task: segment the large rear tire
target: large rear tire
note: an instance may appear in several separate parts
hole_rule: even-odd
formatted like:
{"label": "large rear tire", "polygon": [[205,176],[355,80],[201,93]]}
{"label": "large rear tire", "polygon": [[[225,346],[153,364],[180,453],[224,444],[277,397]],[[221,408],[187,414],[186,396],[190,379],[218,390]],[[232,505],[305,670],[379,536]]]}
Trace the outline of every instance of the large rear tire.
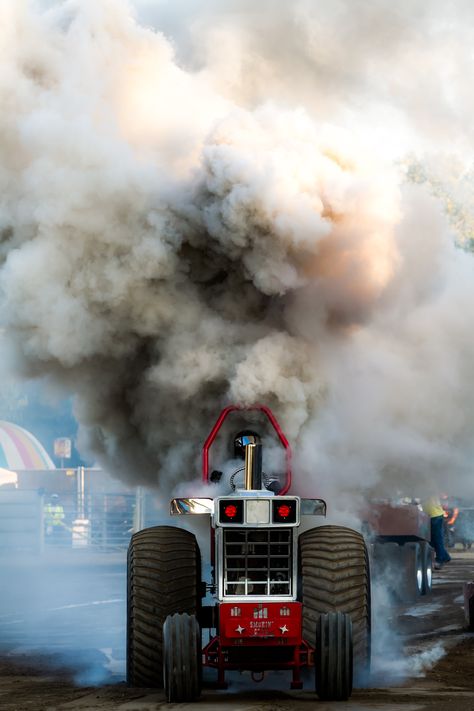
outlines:
{"label": "large rear tire", "polygon": [[315,684],[316,692],[320,699],[331,701],[347,700],[352,693],[353,673],[353,652],[352,625],[350,616],[339,611],[320,615],[317,621],[315,655]]}
{"label": "large rear tire", "polygon": [[201,654],[201,635],[199,625],[195,616],[183,613],[168,616],[165,621],[163,629],[163,650],[164,664],[163,671],[165,692],[169,703],[175,703],[192,702],[200,696],[202,675]]}
{"label": "large rear tire", "polygon": [[131,686],[140,687],[163,688],[163,625],[168,615],[175,613],[197,614],[199,605],[198,586],[200,579],[200,555],[195,536],[188,531],[170,526],[157,526],[133,534],[128,551],[127,590],[127,683]]}
{"label": "large rear tire", "polygon": [[353,641],[355,673],[359,680],[370,671],[371,627],[370,570],[367,549],[362,535],[351,529],[338,526],[322,526],[305,531],[299,538],[301,585],[301,594],[303,605],[303,637],[311,643],[316,625],[321,614],[333,612],[347,613],[351,617]]}

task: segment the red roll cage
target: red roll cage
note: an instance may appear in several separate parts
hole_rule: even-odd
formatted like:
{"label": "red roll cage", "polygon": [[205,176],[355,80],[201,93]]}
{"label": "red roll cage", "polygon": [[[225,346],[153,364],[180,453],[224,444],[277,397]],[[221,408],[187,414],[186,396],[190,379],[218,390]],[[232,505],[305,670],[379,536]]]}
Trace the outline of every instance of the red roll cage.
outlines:
{"label": "red roll cage", "polygon": [[202,477],[204,482],[209,483],[209,451],[215,439],[225,420],[230,413],[236,411],[261,411],[266,415],[285,450],[286,458],[286,464],[285,481],[279,495],[283,495],[287,493],[291,485],[292,478],[291,467],[291,447],[278,422],[269,407],[262,405],[256,405],[248,407],[235,405],[231,405],[223,409],[205,442],[203,446],[202,455]]}

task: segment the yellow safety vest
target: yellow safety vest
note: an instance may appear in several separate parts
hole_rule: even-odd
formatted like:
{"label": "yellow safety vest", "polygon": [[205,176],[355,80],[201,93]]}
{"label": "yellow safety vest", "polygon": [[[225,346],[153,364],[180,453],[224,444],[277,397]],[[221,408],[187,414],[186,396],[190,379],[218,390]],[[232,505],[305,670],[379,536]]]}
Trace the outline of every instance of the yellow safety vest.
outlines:
{"label": "yellow safety vest", "polygon": [[45,524],[52,526],[61,526],[62,522],[65,517],[64,510],[62,505],[57,505],[47,504],[44,508]]}

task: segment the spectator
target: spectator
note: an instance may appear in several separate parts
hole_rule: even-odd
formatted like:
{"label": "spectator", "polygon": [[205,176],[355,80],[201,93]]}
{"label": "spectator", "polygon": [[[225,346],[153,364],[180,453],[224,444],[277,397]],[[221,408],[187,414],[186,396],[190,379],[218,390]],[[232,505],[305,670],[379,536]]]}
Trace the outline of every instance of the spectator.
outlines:
{"label": "spectator", "polygon": [[49,502],[44,507],[44,520],[46,539],[54,543],[60,542],[64,538],[64,534],[66,530],[64,522],[65,515],[63,506],[61,505],[58,494],[52,494]]}
{"label": "spectator", "polygon": [[444,547],[443,534],[444,510],[441,504],[439,495],[433,495],[423,502],[423,510],[430,516],[431,522],[431,544],[435,551],[435,569],[440,570],[444,564],[450,561],[451,557]]}

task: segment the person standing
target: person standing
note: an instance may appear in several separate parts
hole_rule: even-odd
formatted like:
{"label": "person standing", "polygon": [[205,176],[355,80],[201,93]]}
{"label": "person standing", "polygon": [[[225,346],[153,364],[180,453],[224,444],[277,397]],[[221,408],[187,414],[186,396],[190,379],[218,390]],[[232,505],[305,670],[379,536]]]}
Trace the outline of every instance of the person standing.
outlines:
{"label": "person standing", "polygon": [[444,545],[443,534],[444,512],[439,495],[433,495],[423,502],[422,509],[430,516],[431,524],[431,545],[435,551],[435,569],[440,570],[445,563],[449,562],[451,558]]}
{"label": "person standing", "polygon": [[47,537],[51,542],[56,543],[60,542],[63,538],[65,529],[64,524],[64,520],[65,516],[64,509],[60,502],[58,494],[52,494],[49,503],[46,504],[44,508],[44,518],[45,532]]}

